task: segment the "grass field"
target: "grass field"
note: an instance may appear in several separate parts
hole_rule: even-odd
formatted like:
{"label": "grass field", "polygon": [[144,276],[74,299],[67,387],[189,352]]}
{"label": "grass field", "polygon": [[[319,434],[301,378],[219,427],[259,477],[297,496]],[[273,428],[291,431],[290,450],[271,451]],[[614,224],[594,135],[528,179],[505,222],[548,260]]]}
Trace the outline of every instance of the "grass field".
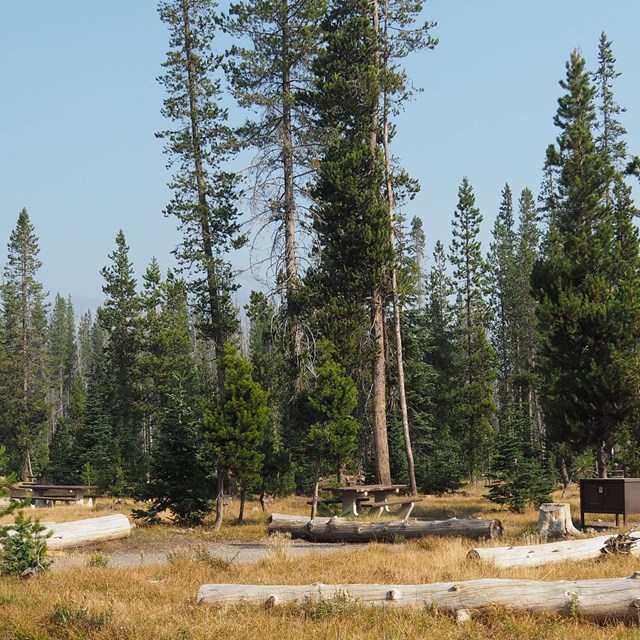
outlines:
{"label": "grass field", "polygon": [[[172,524],[134,529],[131,538],[84,550],[87,560],[80,569],[54,569],[34,580],[4,577],[0,579],[0,638],[5,639],[203,639],[274,640],[304,638],[389,639],[489,638],[499,640],[515,638],[583,639],[640,638],[640,628],[627,624],[598,625],[570,617],[526,615],[497,610],[461,625],[437,609],[388,610],[344,602],[313,603],[267,610],[253,606],[222,608],[196,604],[197,589],[204,583],[284,584],[331,583],[417,583],[499,577],[545,580],[580,579],[628,576],[640,567],[638,558],[616,557],[603,562],[588,561],[553,565],[532,569],[498,569],[465,560],[467,552],[477,541],[433,538],[396,544],[346,545],[330,555],[316,553],[292,559],[288,542],[267,542],[269,555],[258,562],[245,564],[219,559],[197,543],[227,540],[250,542],[265,541],[267,517],[253,503],[249,504],[247,524],[240,526],[231,522],[237,512],[234,503],[228,509],[229,520],[218,535],[204,528],[179,530]],[[497,545],[535,542],[537,514],[533,509],[520,515],[500,511],[482,497],[482,488],[453,496],[426,499],[414,513],[418,516],[499,518],[505,526],[505,536]],[[136,549],[141,555],[160,546],[170,550],[168,563],[117,568],[109,566],[108,555],[122,549]],[[106,514],[117,510],[127,514],[132,505],[105,503],[93,509],[66,507],[36,511],[42,521],[65,521]],[[307,513],[305,498],[290,498],[271,505],[273,512]],[[576,495],[569,497],[575,519],[578,510]],[[52,553],[54,560],[74,551]],[[188,540],[189,545],[179,545],[175,540]]]}

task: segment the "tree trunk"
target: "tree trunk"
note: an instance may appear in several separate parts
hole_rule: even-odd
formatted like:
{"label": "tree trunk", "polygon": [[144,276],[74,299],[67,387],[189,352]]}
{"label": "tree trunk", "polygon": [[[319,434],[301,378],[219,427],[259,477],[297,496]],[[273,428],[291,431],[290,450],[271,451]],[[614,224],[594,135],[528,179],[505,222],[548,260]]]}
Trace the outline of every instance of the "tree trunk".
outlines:
{"label": "tree trunk", "polygon": [[575,528],[573,524],[570,509],[569,503],[544,503],[539,506],[538,526],[540,537],[544,539],[551,537],[583,536],[582,532]]}
{"label": "tree trunk", "polygon": [[244,522],[244,517],[246,497],[246,490],[243,484],[239,490],[240,501],[239,510],[238,523],[241,524]]}
{"label": "tree trunk", "polygon": [[571,478],[566,462],[566,457],[561,455],[558,459],[562,479],[563,487],[561,498],[564,498],[565,494],[569,489],[571,482]]}
{"label": "tree trunk", "polygon": [[493,539],[502,536],[502,525],[499,520],[461,519],[452,519],[441,521],[425,521],[419,520],[388,522],[372,522],[335,517],[329,518],[317,518],[310,520],[303,516],[294,516],[282,514],[271,514],[269,525],[269,533],[289,533],[292,538],[301,538],[316,542],[356,542],[391,541],[400,537],[407,539],[431,536],[446,536]]}
{"label": "tree trunk", "polygon": [[[532,567],[553,563],[598,558],[603,554],[607,542],[617,536],[602,536],[594,538],[533,545],[509,547],[475,548],[469,551],[468,558],[490,562],[499,567],[505,568],[525,566]],[[640,556],[640,551],[632,545],[630,552],[635,556]],[[640,532],[629,534],[631,538],[640,539]]]}
{"label": "tree trunk", "polygon": [[249,604],[266,606],[322,600],[347,599],[355,602],[384,607],[430,607],[453,614],[460,623],[466,621],[476,612],[495,612],[496,608],[533,613],[554,613],[596,620],[638,620],[640,572],[635,572],[631,577],[622,578],[551,582],[514,579],[484,579],[462,582],[404,585],[337,584],[327,585],[319,583],[297,586],[281,585],[208,584],[200,587],[196,602],[220,606],[225,605]]}
{"label": "tree trunk", "polygon": [[597,473],[598,477],[603,478],[607,478],[607,469],[606,464],[608,456],[607,453],[606,445],[603,441],[596,449],[596,455]]}
{"label": "tree trunk", "polygon": [[281,42],[282,74],[282,153],[284,192],[283,198],[285,241],[286,299],[291,332],[290,359],[294,367],[295,372],[293,385],[294,397],[298,397],[302,389],[302,381],[300,361],[302,353],[302,331],[299,320],[298,305],[296,294],[299,286],[298,277],[298,267],[296,251],[296,212],[293,143],[291,74],[290,45],[289,2],[285,0],[282,5],[281,21],[282,25]]}
{"label": "tree trunk", "polygon": [[373,367],[373,439],[375,459],[376,479],[378,484],[392,484],[389,455],[386,412],[386,382],[384,336],[384,312],[382,295],[380,289],[376,288],[373,295],[373,333],[375,348]]}
{"label": "tree trunk", "polygon": [[[405,385],[404,366],[404,359],[401,328],[401,312],[397,281],[394,228],[395,210],[395,201],[391,160],[389,132],[389,105],[388,94],[385,89],[383,100],[383,142],[385,162],[386,185],[389,220],[390,242],[395,254],[391,268],[391,283],[394,317],[394,326],[396,346],[396,358],[398,382],[398,390],[409,480],[411,494],[416,496],[418,492],[415,474],[415,466],[410,434]],[[387,32],[386,27],[384,32],[385,44],[387,39]],[[389,6],[385,5],[385,17]],[[385,59],[385,68],[388,63]]]}
{"label": "tree trunk", "polygon": [[216,508],[216,516],[212,528],[215,531],[219,531],[222,525],[224,513],[224,471],[221,464],[217,463],[217,485]]}
{"label": "tree trunk", "polygon": [[[373,439],[375,458],[376,479],[379,484],[391,484],[391,477],[388,441],[386,411],[386,359],[384,339],[384,306],[383,283],[379,282],[374,285],[371,302],[372,308],[372,320],[375,351],[373,367],[373,387],[372,391],[373,413]],[[375,172],[378,154],[378,137],[379,120],[378,105],[377,101],[372,106],[369,144],[371,152],[372,172]],[[378,1],[374,0],[371,4],[371,15],[375,34],[379,36],[379,20]],[[380,72],[380,60],[379,49],[376,45],[374,56],[376,72]]]}
{"label": "tree trunk", "polygon": [[313,492],[311,510],[311,520],[315,519],[317,512],[317,506],[319,495],[320,464],[320,460],[318,457],[315,462]]}

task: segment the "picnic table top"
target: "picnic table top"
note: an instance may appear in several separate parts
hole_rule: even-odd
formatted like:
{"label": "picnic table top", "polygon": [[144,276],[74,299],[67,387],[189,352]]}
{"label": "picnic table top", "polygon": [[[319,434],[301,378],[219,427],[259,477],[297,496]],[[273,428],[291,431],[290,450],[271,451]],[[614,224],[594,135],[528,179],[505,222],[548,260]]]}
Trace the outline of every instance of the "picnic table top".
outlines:
{"label": "picnic table top", "polygon": [[44,484],[37,484],[32,483],[18,488],[33,490],[46,490],[50,489],[55,490],[62,490],[66,489],[71,490],[92,490],[97,488],[97,486],[91,485],[66,485]]}
{"label": "picnic table top", "polygon": [[330,487],[325,490],[336,493],[368,493],[390,491],[397,491],[406,487],[406,484],[391,484],[389,485],[379,484],[373,485],[352,485],[337,487]]}

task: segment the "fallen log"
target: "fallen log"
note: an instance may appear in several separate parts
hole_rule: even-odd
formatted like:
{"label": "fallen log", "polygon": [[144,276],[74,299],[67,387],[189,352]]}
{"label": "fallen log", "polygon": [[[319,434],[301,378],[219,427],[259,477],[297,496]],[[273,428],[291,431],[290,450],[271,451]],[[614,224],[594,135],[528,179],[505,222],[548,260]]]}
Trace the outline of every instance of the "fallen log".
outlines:
{"label": "fallen log", "polygon": [[45,528],[45,535],[48,531],[52,531],[52,536],[46,540],[48,550],[54,550],[77,546],[85,544],[122,538],[130,535],[131,526],[127,517],[121,513],[107,516],[62,523],[52,523]]}
{"label": "fallen log", "polygon": [[544,503],[539,506],[538,527],[540,536],[544,539],[558,537],[579,536],[585,535],[573,525],[569,503]]}
{"label": "fallen log", "polygon": [[[532,545],[505,547],[472,548],[467,555],[468,559],[492,562],[495,566],[505,568],[527,566],[531,567],[566,561],[575,561],[596,558],[603,554],[608,547],[607,542],[613,536],[601,536],[588,539],[564,541],[551,543]],[[640,550],[634,544],[629,550],[633,555],[640,556]],[[633,539],[640,540],[640,532],[628,534]]]}
{"label": "fallen log", "polygon": [[273,513],[269,520],[269,533],[288,533],[293,538],[300,538],[316,542],[356,542],[389,541],[399,538],[409,539],[431,536],[448,536],[495,539],[502,535],[503,528],[500,520],[462,519],[451,519],[440,521],[413,520],[409,521],[375,522],[348,519],[338,517],[309,519],[303,516],[296,516]]}
{"label": "fallen log", "polygon": [[369,605],[406,607],[410,606],[433,607],[453,613],[460,622],[468,620],[472,613],[495,610],[497,606],[512,610],[535,613],[552,612],[575,615],[594,620],[638,620],[640,609],[640,572],[635,572],[631,577],[625,578],[549,582],[511,579],[483,579],[457,583],[453,582],[428,584],[395,585],[340,584],[332,585],[316,584],[297,586],[273,585],[207,584],[200,587],[197,597],[197,603],[217,605],[255,604],[270,607],[288,603],[301,603],[316,600],[346,599]]}

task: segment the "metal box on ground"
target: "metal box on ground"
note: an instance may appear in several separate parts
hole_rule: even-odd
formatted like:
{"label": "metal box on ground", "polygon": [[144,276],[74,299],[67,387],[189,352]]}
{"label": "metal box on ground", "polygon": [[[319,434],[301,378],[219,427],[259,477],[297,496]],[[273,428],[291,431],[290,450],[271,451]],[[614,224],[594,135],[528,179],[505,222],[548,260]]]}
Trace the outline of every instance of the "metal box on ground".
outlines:
{"label": "metal box on ground", "polygon": [[619,526],[619,515],[623,514],[623,524],[627,524],[627,515],[640,513],[640,478],[596,478],[580,480],[580,499],[581,527],[584,527],[584,513],[614,514],[616,519],[616,526]]}

